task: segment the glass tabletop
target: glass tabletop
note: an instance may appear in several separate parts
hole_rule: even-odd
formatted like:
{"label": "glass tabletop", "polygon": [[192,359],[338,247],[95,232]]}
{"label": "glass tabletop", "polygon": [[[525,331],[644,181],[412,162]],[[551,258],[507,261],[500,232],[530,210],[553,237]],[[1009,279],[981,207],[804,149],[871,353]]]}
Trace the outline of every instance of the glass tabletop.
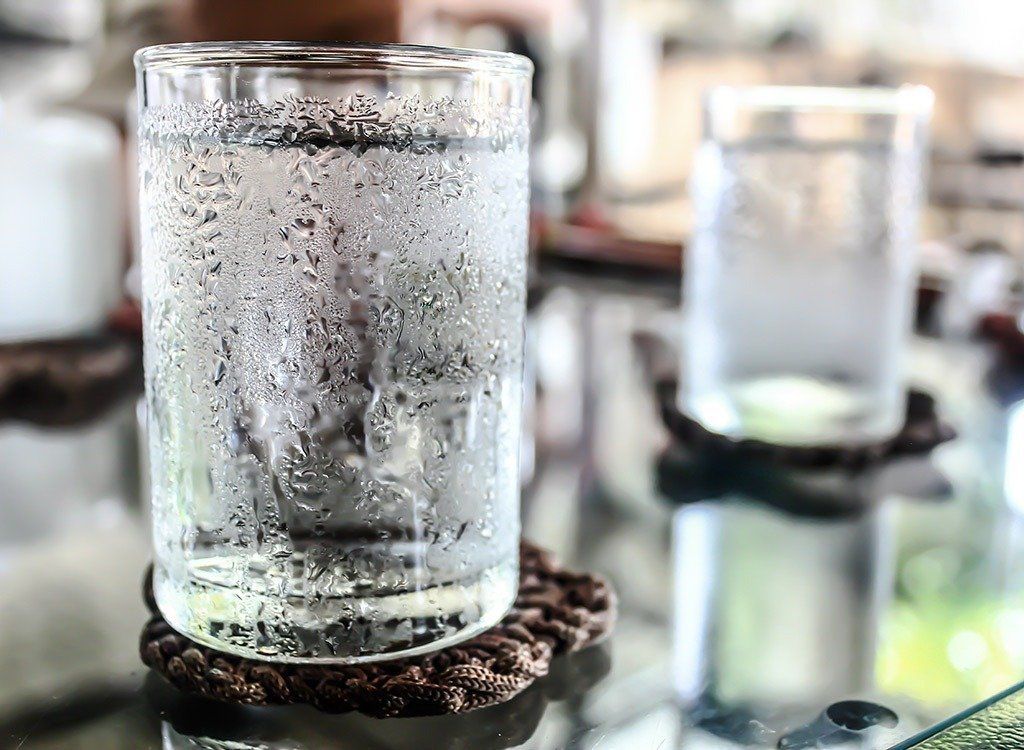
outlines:
{"label": "glass tabletop", "polygon": [[510,702],[462,716],[380,721],[356,715],[326,716],[309,709],[229,707],[179,694],[137,661],[137,638],[146,614],[138,592],[149,554],[135,396],[88,424],[51,430],[13,421],[0,425],[0,675],[0,747],[31,749],[195,748],[289,750],[329,748],[509,748],[610,750],[763,747],[889,747],[1019,681],[1024,674],[1024,599],[1018,583],[1024,562],[1024,468],[1008,458],[1024,447],[1024,380],[1010,372],[984,343],[920,336],[913,341],[913,384],[933,394],[959,437],[930,453],[862,470],[790,469],[733,458],[713,461],[673,443],[660,420],[652,383],[673,370],[680,321],[673,301],[618,285],[605,287],[570,282],[553,285],[532,314],[528,335],[533,377],[523,463],[523,535],[556,552],[568,565],[598,571],[612,579],[621,601],[618,625],[607,643],[555,662],[551,674]]}

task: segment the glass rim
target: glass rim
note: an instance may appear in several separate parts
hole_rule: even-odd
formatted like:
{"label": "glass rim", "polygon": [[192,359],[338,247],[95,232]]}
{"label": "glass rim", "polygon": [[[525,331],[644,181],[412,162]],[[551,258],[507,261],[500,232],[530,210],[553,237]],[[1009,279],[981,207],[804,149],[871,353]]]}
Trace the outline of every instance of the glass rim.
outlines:
{"label": "glass rim", "polygon": [[896,87],[851,87],[762,85],[742,86],[719,85],[709,88],[705,93],[705,107],[710,110],[722,105],[758,111],[791,111],[830,112],[871,115],[930,114],[934,104],[934,94],[928,86],[914,84],[907,84]]}
{"label": "glass rim", "polygon": [[220,41],[164,44],[142,47],[134,54],[134,64],[139,72],[179,69],[261,65],[287,67],[316,67],[346,69],[382,69],[438,71],[473,73],[478,72],[527,76],[533,73],[534,66],[528,58],[514,53],[472,49],[406,44],[376,44],[312,41]]}

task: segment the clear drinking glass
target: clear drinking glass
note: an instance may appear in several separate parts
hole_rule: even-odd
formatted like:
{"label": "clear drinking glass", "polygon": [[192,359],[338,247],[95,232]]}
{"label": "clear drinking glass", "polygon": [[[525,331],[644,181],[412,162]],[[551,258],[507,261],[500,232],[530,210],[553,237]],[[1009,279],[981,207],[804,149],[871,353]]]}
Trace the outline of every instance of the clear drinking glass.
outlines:
{"label": "clear drinking glass", "polygon": [[529,61],[513,55],[409,46],[331,46],[249,42],[161,46],[138,52],[143,300],[157,602],[171,626],[199,641],[236,654],[286,661],[365,661],[426,651],[469,637],[497,623],[513,602],[518,577],[518,474],[527,234]]}
{"label": "clear drinking glass", "polygon": [[686,254],[683,289],[687,339],[683,348],[680,408],[713,431],[738,438],[752,438],[780,444],[807,445],[866,443],[892,435],[900,426],[904,407],[903,358],[912,318],[916,272],[916,230],[922,191],[922,168],[933,94],[926,88],[862,89],[758,87],[712,89],[706,100],[704,134],[691,180],[697,227]]}

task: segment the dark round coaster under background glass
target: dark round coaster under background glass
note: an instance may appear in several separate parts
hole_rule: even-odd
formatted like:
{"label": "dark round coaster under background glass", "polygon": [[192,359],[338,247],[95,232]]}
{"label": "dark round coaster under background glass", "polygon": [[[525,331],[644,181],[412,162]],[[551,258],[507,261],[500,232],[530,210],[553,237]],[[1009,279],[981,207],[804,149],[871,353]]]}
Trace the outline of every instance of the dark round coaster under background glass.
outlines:
{"label": "dark round coaster under background glass", "polygon": [[728,453],[743,457],[776,462],[790,466],[810,468],[859,468],[900,457],[926,453],[939,445],[956,437],[956,431],[938,415],[934,398],[925,392],[911,389],[908,394],[906,419],[898,434],[887,440],[868,445],[783,446],[750,439],[735,439],[712,432],[679,411],[676,404],[677,382],[665,380],[655,384],[658,407],[665,425],[676,439],[691,449],[719,454]]}
{"label": "dark round coaster under background glass", "polygon": [[581,650],[602,640],[614,625],[616,605],[614,593],[606,580],[592,574],[570,572],[559,566],[549,553],[524,541],[520,549],[520,588],[511,612],[492,629],[465,642],[427,655],[358,665],[319,665],[266,662],[233,656],[199,644],[173,630],[161,616],[152,597],[151,574],[147,576],[144,594],[152,615],[141,636],[140,654],[144,663],[184,691],[227,702],[251,705],[307,704],[329,713],[356,711],[379,718],[457,714],[510,700],[547,672],[554,656]]}

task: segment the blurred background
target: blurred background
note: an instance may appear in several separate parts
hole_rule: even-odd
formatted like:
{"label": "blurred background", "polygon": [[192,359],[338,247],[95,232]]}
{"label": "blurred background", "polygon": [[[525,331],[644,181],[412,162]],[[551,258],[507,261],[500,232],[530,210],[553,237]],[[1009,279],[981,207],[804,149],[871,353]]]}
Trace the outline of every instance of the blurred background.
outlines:
{"label": "blurred background", "polygon": [[[535,63],[532,165],[532,269],[529,390],[523,454],[524,528],[533,539],[616,579],[623,596],[622,621],[606,685],[533,723],[519,746],[596,748],[731,747],[685,739],[741,731],[711,719],[722,706],[741,706],[739,725],[779,696],[820,711],[822,694],[892,694],[915,726],[924,726],[1024,677],[1024,480],[1013,456],[1023,441],[1020,314],[1024,268],[1024,4],[994,0],[323,0],[0,0],[0,595],[0,744],[29,748],[284,747],[262,736],[233,745],[189,744],[198,731],[161,723],[134,705],[142,674],[133,648],[144,613],[137,584],[149,557],[138,397],[141,390],[133,126],[136,106],[132,53],[143,45],[192,40],[245,39],[388,41],[508,50],[528,55]],[[667,442],[648,386],[675,358],[681,252],[692,227],[686,185],[700,131],[701,91],[719,84],[928,85],[936,92],[927,205],[923,215],[918,337],[913,345],[914,377],[935,391],[960,434],[927,467],[913,466],[909,485],[845,474],[811,479],[811,511],[769,499],[761,484],[728,491],[664,487],[657,460]],[[413,747],[379,727],[344,726],[379,747]],[[691,505],[694,497],[743,496],[740,506]],[[679,696],[701,707],[680,712]]]}
{"label": "blurred background", "polygon": [[[691,227],[685,187],[700,130],[700,93],[711,84],[894,85],[905,82],[923,83],[936,90],[930,206],[924,222],[926,276],[949,282],[979,249],[1017,257],[1024,239],[1020,204],[1024,183],[1021,148],[1024,53],[1017,41],[1024,24],[1024,9],[996,0],[874,0],[870,2],[699,0],[516,0],[390,0],[386,2],[326,2],[299,10],[271,0],[46,0],[0,0],[0,76],[4,169],[0,206],[8,233],[0,268],[9,283],[0,312],[0,335],[12,339],[93,329],[123,293],[137,294],[135,274],[122,275],[133,259],[131,134],[134,109],[132,53],[142,45],[185,40],[282,39],[388,41],[501,49],[527,54],[536,63],[533,178],[537,236],[558,253],[677,269],[679,245]],[[78,281],[48,299],[47,310],[28,311],[35,291],[22,264],[43,204],[63,208],[50,214],[63,241],[35,250],[36,264],[53,264]],[[63,195],[51,178],[65,169],[75,172]]]}

